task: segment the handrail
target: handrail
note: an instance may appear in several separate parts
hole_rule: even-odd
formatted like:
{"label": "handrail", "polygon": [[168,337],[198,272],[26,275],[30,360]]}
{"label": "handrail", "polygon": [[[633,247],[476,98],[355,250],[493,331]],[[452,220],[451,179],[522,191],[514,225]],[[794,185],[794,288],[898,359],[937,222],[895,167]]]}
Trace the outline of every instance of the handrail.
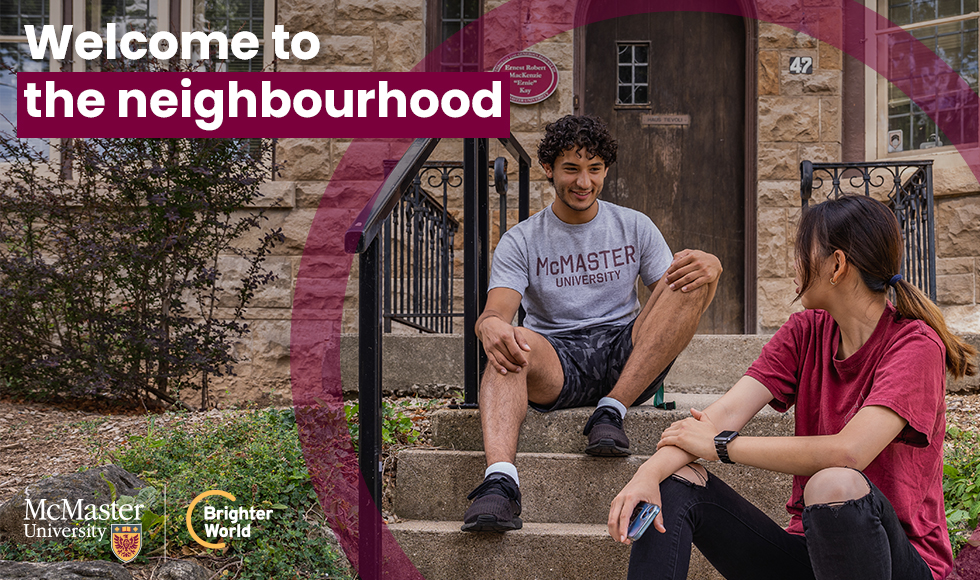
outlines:
{"label": "handrail", "polygon": [[350,254],[359,254],[365,251],[381,230],[384,221],[410,186],[415,176],[439,142],[440,138],[416,138],[376,193],[372,200],[360,213],[354,223],[345,234],[345,251]]}
{"label": "handrail", "polygon": [[507,150],[515,160],[523,161],[529,165],[531,165],[532,161],[529,155],[511,133],[511,136],[507,138],[498,138],[498,140]]}
{"label": "handrail", "polygon": [[[381,380],[382,376],[382,299],[380,234],[387,219],[399,201],[413,184],[440,139],[428,138],[414,141],[345,234],[345,252],[359,254],[359,347],[358,395],[360,428],[359,465],[364,484],[359,495],[359,557],[362,562],[375,562],[378,575],[367,577],[362,566],[362,579],[380,580],[381,564],[382,523],[380,518],[381,478],[380,450],[382,438]],[[484,308],[488,283],[489,245],[488,138],[467,138],[463,140],[464,261],[464,366],[466,377],[464,407],[475,407],[477,403],[478,379],[486,358],[472,332],[477,315]],[[499,140],[519,164],[519,220],[527,219],[529,211],[530,157],[512,135]]]}

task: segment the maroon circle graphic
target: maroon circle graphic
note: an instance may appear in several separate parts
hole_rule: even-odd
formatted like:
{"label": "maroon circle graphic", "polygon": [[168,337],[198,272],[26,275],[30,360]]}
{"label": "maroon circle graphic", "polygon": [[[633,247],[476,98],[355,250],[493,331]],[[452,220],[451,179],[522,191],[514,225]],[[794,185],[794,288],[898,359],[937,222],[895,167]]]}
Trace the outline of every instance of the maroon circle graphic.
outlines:
{"label": "maroon circle graphic", "polygon": [[534,104],[542,102],[554,93],[558,84],[558,72],[554,63],[546,57],[538,53],[527,51],[520,51],[508,55],[499,60],[494,67],[493,72],[508,72],[511,78],[510,93],[510,102],[518,104]]}

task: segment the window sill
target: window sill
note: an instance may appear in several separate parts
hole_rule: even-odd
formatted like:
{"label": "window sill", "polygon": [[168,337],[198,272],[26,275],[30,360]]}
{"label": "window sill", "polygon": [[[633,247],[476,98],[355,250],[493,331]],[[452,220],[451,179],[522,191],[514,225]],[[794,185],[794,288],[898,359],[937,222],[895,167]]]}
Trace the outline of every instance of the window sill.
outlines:
{"label": "window sill", "polygon": [[[878,161],[899,162],[906,160],[933,160],[934,198],[945,198],[980,194],[980,183],[958,149],[954,146],[945,146],[936,148],[922,149],[892,153],[878,159]],[[980,144],[972,144],[970,148],[966,150],[969,155],[980,157]]]}

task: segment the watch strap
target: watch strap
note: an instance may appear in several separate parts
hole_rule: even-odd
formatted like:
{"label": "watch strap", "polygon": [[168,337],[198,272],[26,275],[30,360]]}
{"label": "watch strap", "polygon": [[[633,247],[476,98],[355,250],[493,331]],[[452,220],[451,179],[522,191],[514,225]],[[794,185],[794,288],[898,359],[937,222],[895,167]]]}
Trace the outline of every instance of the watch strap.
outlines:
{"label": "watch strap", "polygon": [[716,452],[720,461],[724,463],[731,464],[735,463],[729,458],[727,445],[740,434],[736,431],[723,431],[714,438]]}

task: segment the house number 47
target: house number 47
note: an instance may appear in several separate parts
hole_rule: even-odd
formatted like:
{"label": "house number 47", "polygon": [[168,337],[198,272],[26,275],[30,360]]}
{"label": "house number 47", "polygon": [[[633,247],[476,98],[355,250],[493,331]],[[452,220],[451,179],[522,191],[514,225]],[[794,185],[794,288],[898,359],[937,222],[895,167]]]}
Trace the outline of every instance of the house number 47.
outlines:
{"label": "house number 47", "polygon": [[813,67],[813,58],[806,56],[795,56],[790,58],[789,71],[794,74],[811,74]]}

